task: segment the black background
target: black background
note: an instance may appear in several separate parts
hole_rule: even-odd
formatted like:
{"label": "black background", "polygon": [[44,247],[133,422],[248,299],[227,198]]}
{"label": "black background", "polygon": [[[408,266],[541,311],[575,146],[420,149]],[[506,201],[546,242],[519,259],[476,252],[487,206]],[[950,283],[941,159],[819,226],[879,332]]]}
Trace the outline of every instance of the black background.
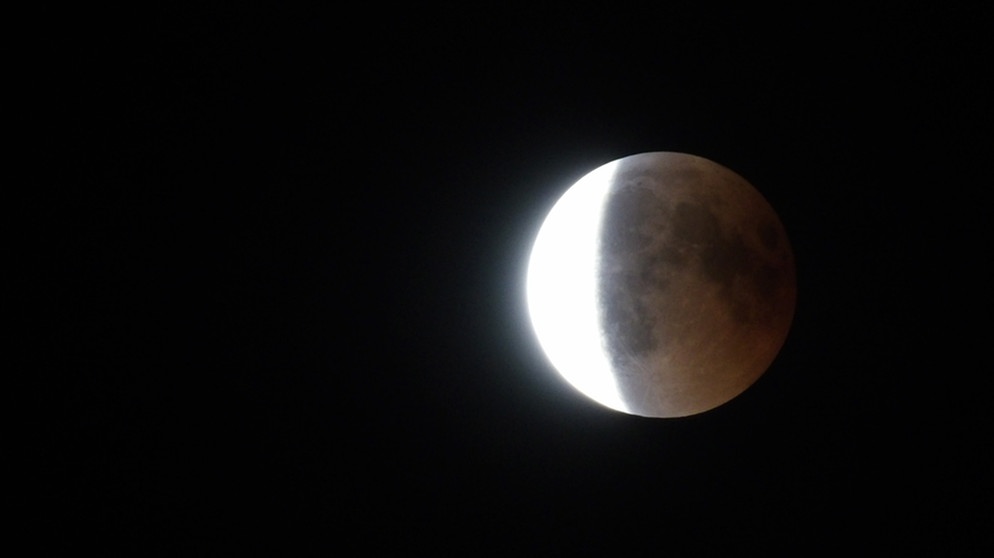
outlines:
{"label": "black background", "polygon": [[[32,499],[39,544],[168,554],[239,549],[360,555],[435,549],[463,554],[690,555],[722,550],[931,549],[949,556],[974,553],[990,542],[991,379],[985,349],[989,247],[984,240],[990,131],[988,13],[908,6],[847,12],[828,6],[771,11],[597,6],[495,8],[470,4],[455,8],[280,9],[270,8],[48,12],[29,52],[43,58],[24,85],[34,99],[42,163],[26,239],[43,243],[26,261],[43,293],[31,312],[42,325],[27,332],[46,346],[29,360],[42,386],[28,393]],[[680,151],[707,157],[745,176],[777,209],[790,237],[798,264],[799,303],[789,338],[771,369],[744,395],[713,411],[685,419],[655,420],[617,414],[589,402],[560,380],[544,358],[530,329],[523,297],[525,265],[533,238],[558,195],[589,170],[616,158],[643,151]]]}

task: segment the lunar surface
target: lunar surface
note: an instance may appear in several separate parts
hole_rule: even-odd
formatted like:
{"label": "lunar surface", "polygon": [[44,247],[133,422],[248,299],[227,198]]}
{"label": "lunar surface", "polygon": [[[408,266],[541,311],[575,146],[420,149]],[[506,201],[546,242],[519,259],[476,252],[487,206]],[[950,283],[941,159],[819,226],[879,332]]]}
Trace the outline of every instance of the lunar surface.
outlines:
{"label": "lunar surface", "polygon": [[529,261],[527,288],[529,311],[539,341],[556,370],[579,391],[611,408],[644,417],[680,417],[708,411],[741,394],[765,372],[783,345],[793,317],[796,294],[794,259],[783,225],[763,196],[739,175],[707,159],[681,153],[657,152],[629,156],[598,168],[579,181],[555,205],[540,230]]}

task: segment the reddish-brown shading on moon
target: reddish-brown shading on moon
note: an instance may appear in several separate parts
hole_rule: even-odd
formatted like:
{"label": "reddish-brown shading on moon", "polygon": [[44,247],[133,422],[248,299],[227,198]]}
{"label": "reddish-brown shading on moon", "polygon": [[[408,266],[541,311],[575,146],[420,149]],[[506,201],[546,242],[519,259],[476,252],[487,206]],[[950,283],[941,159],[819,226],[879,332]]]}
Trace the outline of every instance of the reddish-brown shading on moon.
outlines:
{"label": "reddish-brown shading on moon", "polygon": [[604,209],[598,262],[598,296],[600,321],[618,389],[630,413],[647,416],[672,417],[695,414],[717,407],[742,393],[765,372],[784,343],[793,316],[796,294],[794,259],[783,226],[773,209],[756,189],[735,173],[704,158],[678,153],[659,152],[633,155],[620,160]]}

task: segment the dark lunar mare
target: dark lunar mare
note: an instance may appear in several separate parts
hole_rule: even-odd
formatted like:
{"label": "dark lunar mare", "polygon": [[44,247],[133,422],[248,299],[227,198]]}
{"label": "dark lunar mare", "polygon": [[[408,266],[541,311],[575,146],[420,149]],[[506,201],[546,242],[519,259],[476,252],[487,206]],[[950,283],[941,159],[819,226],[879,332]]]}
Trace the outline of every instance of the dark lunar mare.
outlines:
{"label": "dark lunar mare", "polygon": [[601,257],[598,273],[599,301],[603,313],[602,327],[608,342],[610,358],[618,369],[627,369],[629,359],[655,349],[658,344],[653,334],[657,312],[646,306],[639,295],[650,285],[654,288],[665,289],[665,278],[656,274],[662,254],[649,253],[652,236],[644,231],[652,215],[667,210],[649,189],[640,186],[636,183],[613,192],[606,202],[599,253]]}

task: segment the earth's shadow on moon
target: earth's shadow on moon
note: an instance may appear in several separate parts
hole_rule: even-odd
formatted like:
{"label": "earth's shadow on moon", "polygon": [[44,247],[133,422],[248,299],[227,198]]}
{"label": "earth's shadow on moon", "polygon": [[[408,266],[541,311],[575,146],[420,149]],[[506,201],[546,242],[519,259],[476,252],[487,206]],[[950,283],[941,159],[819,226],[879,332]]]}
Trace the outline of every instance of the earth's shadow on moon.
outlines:
{"label": "earth's shadow on moon", "polygon": [[598,263],[598,296],[601,327],[620,393],[632,414],[665,417],[693,415],[721,405],[745,390],[767,369],[783,343],[793,315],[795,299],[794,261],[786,234],[775,212],[757,190],[737,174],[706,159],[678,153],[643,153],[620,160],[603,212]]}

